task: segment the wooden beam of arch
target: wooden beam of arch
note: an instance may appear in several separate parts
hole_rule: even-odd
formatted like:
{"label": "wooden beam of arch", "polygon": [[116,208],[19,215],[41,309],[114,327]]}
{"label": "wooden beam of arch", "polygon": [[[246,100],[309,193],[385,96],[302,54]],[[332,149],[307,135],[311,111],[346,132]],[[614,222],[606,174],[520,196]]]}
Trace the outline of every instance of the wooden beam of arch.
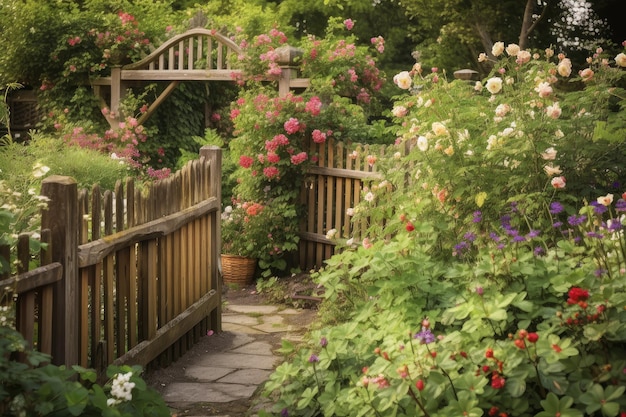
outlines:
{"label": "wooden beam of arch", "polygon": [[111,127],[116,127],[119,122],[119,106],[126,89],[125,84],[129,81],[170,81],[169,85],[149,107],[148,112],[143,114],[139,121],[140,125],[145,122],[178,85],[182,81],[232,81],[242,70],[231,67],[231,57],[234,53],[238,57],[243,51],[235,42],[214,30],[202,28],[195,28],[170,39],[140,61],[119,67],[112,67],[112,77],[99,80],[95,85],[110,85],[111,91],[110,111],[116,116],[107,118]]}
{"label": "wooden beam of arch", "polygon": [[[139,120],[140,125],[145,122],[181,81],[232,81],[244,72],[242,68],[233,68],[232,63],[237,61],[230,58],[243,54],[242,49],[232,40],[216,31],[203,28],[195,28],[170,39],[140,61],[122,66],[112,67],[111,77],[97,79],[93,82],[95,93],[100,96],[100,86],[111,86],[111,102],[109,108],[114,116],[107,119],[113,129],[119,125],[119,106],[129,81],[170,81],[169,87],[149,106],[149,110]],[[277,50],[282,73],[278,80],[280,94],[284,96],[293,88],[305,88],[309,86],[309,79],[297,78],[298,67],[295,63],[296,58],[301,52],[288,45],[284,45]]]}

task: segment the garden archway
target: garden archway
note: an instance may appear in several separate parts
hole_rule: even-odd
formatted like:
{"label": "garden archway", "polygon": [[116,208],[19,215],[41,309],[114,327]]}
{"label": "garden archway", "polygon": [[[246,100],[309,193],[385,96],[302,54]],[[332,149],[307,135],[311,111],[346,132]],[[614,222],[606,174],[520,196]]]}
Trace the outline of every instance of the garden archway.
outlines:
{"label": "garden archway", "polygon": [[[231,55],[239,56],[243,51],[235,42],[214,30],[202,28],[193,28],[168,40],[145,58],[135,63],[112,66],[111,77],[102,77],[93,82],[95,94],[103,100],[105,106],[111,110],[112,116],[107,118],[112,127],[119,122],[118,108],[125,92],[131,82],[150,82],[157,81],[170,83],[149,107],[139,120],[139,124],[143,124],[182,81],[233,81],[235,76],[243,74],[243,68],[232,67]],[[307,88],[310,80],[297,77],[297,67],[294,63],[299,51],[287,44],[276,50],[278,54],[278,63],[282,70],[279,80],[279,95],[285,95],[293,88]],[[110,103],[105,101],[106,87],[110,88]]]}

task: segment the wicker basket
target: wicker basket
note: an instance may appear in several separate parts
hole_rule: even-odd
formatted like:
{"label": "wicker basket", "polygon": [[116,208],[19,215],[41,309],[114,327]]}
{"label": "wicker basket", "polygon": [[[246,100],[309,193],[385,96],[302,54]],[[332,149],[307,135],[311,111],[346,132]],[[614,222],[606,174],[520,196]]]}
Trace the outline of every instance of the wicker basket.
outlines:
{"label": "wicker basket", "polygon": [[222,272],[224,283],[243,285],[249,285],[253,282],[257,261],[256,259],[239,256],[237,255],[221,254]]}

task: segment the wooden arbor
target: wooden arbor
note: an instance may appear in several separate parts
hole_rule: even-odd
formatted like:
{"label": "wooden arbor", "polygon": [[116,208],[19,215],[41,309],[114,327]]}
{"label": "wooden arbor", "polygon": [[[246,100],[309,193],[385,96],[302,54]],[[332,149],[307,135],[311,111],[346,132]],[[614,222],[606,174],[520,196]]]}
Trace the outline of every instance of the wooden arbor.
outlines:
{"label": "wooden arbor", "polygon": [[[113,115],[107,119],[113,127],[119,120],[119,105],[130,82],[168,81],[169,85],[149,107],[148,111],[141,116],[139,124],[145,122],[162,102],[168,97],[181,81],[233,81],[235,77],[244,73],[242,68],[233,68],[231,56],[242,54],[242,50],[235,42],[215,31],[202,28],[194,28],[170,39],[142,60],[126,65],[112,67],[111,76],[98,79],[93,82],[96,95],[105,100],[102,87],[110,87],[110,102],[108,106]],[[297,78],[297,68],[294,63],[299,51],[286,45],[277,50],[279,57],[278,63],[283,70],[279,80],[279,93],[284,96],[292,88],[306,88],[309,84],[308,79]]]}

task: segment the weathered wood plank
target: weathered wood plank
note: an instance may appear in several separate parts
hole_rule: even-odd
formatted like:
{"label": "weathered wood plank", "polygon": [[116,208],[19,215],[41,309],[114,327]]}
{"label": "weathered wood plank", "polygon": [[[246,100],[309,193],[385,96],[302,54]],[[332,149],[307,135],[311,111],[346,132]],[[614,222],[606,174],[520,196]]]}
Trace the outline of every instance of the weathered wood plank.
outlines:
{"label": "weathered wood plank", "polygon": [[126,81],[178,81],[182,80],[187,81],[233,81],[233,76],[243,74],[242,70],[210,69],[205,70],[203,69],[162,69],[160,70],[124,70],[121,74],[121,80]]}
{"label": "weathered wood plank", "polygon": [[191,221],[211,212],[220,210],[218,199],[213,197],[194,206],[181,211],[127,230],[113,234],[89,243],[79,246],[78,256],[79,260],[79,266],[84,267],[95,264],[111,253],[119,249],[141,241],[167,235],[179,229],[184,225]]}
{"label": "weathered wood plank", "polygon": [[39,267],[10,278],[0,281],[0,288],[15,288],[15,292],[18,294],[22,294],[45,286],[57,282],[62,279],[63,269],[62,265],[58,262],[53,262],[53,263]]}
{"label": "weathered wood plank", "polygon": [[163,351],[164,347],[168,346],[174,343],[182,337],[206,317],[222,302],[219,295],[214,289],[190,306],[184,311],[157,331],[155,337],[150,340],[142,342],[114,361],[115,365],[128,364],[136,364],[144,366],[157,357]]}
{"label": "weathered wood plank", "polygon": [[375,172],[361,171],[348,168],[331,168],[325,167],[311,166],[307,169],[307,173],[317,175],[324,175],[337,177],[349,179],[382,179],[382,174]]}

